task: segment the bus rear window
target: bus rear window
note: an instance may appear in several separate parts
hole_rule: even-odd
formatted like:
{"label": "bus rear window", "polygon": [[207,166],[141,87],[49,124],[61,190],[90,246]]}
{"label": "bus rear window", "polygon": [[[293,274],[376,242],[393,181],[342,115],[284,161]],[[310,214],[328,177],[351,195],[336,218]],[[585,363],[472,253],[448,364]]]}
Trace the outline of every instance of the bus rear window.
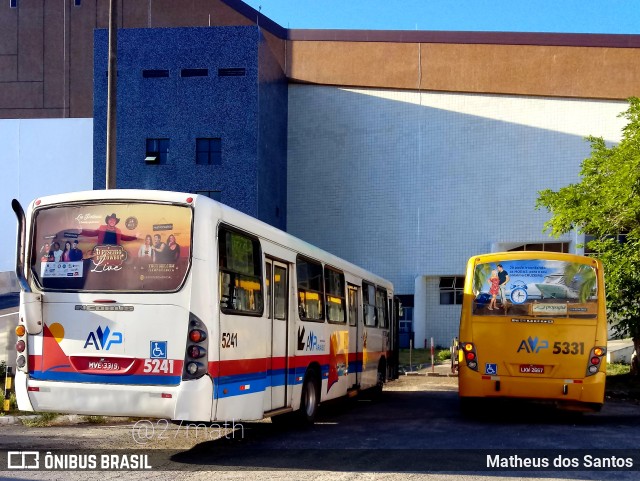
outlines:
{"label": "bus rear window", "polygon": [[36,280],[44,289],[72,291],[145,291],[172,292],[178,290],[186,277],[191,257],[191,235],[192,213],[189,207],[164,204],[140,203],[74,204],[40,209],[35,212],[31,261],[31,269]]}
{"label": "bus rear window", "polygon": [[474,297],[473,310],[474,315],[506,315],[511,316],[591,318],[597,317],[597,277],[595,268],[586,264],[553,260],[533,259],[524,259],[476,264],[473,281],[473,293]]}

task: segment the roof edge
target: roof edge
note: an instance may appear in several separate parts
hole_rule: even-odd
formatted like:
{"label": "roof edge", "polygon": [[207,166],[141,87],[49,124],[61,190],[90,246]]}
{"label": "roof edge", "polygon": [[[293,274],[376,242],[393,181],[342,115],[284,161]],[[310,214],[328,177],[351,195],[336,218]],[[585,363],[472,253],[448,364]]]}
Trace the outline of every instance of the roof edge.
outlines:
{"label": "roof edge", "polygon": [[253,8],[247,4],[240,0],[220,0],[225,4],[233,9],[254,23],[259,27],[264,29],[275,36],[283,40],[288,39],[288,30]]}
{"label": "roof edge", "polygon": [[587,47],[640,48],[640,35],[624,34],[547,33],[541,32],[476,32],[454,31],[422,31],[400,30],[342,30],[287,29],[288,39],[295,41],[321,41],[419,43],[480,44],[554,46]]}

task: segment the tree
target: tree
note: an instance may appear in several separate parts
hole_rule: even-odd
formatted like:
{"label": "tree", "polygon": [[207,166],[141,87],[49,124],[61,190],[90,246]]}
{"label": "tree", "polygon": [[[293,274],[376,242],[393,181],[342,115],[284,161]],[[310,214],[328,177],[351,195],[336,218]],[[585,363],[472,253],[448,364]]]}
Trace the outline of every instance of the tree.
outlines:
{"label": "tree", "polygon": [[618,335],[630,335],[635,345],[631,372],[640,373],[639,357],[640,353],[640,98],[629,98],[629,108],[621,114],[629,122],[623,129],[622,138],[619,144],[608,147],[603,138],[590,136],[586,140],[591,144],[591,155],[582,162],[579,183],[568,185],[555,192],[549,189],[540,191],[536,204],[536,209],[545,208],[553,215],[545,224],[545,231],[556,237],[576,229],[595,238],[586,245],[604,262],[608,317]]}

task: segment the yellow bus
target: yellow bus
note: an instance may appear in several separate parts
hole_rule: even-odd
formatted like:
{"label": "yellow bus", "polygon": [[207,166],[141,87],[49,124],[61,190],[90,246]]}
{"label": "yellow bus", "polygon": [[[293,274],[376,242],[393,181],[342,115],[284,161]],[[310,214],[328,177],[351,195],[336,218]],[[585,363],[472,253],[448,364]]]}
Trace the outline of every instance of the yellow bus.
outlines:
{"label": "yellow bus", "polygon": [[467,265],[459,335],[459,396],[463,412],[474,412],[479,398],[515,398],[554,403],[560,408],[582,411],[598,411],[604,403],[607,333],[603,271],[601,262],[593,258],[575,255],[547,252],[521,251],[480,255],[470,258]]}

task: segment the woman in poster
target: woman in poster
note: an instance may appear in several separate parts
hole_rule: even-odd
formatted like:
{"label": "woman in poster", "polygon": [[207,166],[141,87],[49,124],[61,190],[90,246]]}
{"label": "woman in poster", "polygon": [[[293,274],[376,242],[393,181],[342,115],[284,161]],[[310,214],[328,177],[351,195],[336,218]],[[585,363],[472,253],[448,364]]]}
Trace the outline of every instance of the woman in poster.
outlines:
{"label": "woman in poster", "polygon": [[180,246],[176,242],[175,236],[172,233],[167,240],[167,248],[168,250],[167,257],[168,261],[176,264],[180,256]]}
{"label": "woman in poster", "polygon": [[146,235],[145,238],[144,244],[141,245],[138,252],[138,257],[149,262],[153,259],[153,254],[152,239],[151,235]]}
{"label": "woman in poster", "polygon": [[491,296],[491,300],[488,307],[488,310],[498,310],[497,305],[497,295],[499,291],[500,280],[499,279],[498,274],[496,270],[492,270],[489,280],[490,284],[490,288],[489,293]]}
{"label": "woman in poster", "polygon": [[61,261],[66,262],[70,262],[71,260],[70,256],[71,246],[71,242],[66,240],[64,249],[62,253],[61,260]]}

